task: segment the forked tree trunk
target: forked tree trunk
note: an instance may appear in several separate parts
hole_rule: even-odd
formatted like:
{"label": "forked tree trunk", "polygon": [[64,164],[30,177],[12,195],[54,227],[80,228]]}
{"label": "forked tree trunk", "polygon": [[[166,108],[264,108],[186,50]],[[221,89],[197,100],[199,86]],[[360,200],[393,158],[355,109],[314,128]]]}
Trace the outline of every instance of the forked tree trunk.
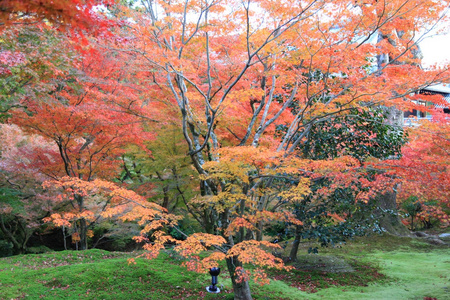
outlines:
{"label": "forked tree trunk", "polygon": [[[88,227],[87,222],[85,218],[80,218],[78,224],[78,231],[80,239],[80,250],[86,250],[88,249],[87,244],[87,231]],[[77,201],[79,212],[82,213],[84,208],[84,197],[80,195],[75,195],[75,200]]]}
{"label": "forked tree trunk", "polygon": [[87,224],[86,219],[82,218],[81,220],[80,218],[80,223],[79,227],[80,231],[80,250],[86,250],[88,249],[87,244]]}
{"label": "forked tree trunk", "polygon": [[296,225],[295,236],[293,244],[290,252],[289,259],[291,261],[296,261],[299,247],[301,239],[301,227],[300,225]]}
{"label": "forked tree trunk", "polygon": [[[383,228],[387,233],[398,236],[410,236],[411,234],[407,227],[402,223],[399,216],[397,212],[397,194],[393,191],[385,191],[387,192],[381,193],[374,198],[376,209],[372,213],[379,222],[379,226]],[[392,213],[385,213],[390,212]]]}
{"label": "forked tree trunk", "polygon": [[234,300],[252,300],[251,292],[250,289],[248,281],[244,281],[238,282],[236,274],[236,268],[238,267],[242,267],[242,263],[235,257],[231,257],[226,259],[228,269],[232,282],[234,294]]}

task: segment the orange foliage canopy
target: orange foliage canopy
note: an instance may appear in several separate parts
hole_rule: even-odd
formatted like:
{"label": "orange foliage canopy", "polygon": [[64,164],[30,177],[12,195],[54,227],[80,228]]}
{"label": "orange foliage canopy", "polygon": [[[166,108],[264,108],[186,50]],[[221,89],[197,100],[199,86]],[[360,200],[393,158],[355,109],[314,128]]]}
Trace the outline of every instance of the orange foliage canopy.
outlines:
{"label": "orange foliage canopy", "polygon": [[[312,181],[327,177],[334,183],[318,192],[325,196],[338,186],[351,187],[356,182],[366,189],[356,200],[365,200],[394,183],[382,174],[369,182],[364,175],[368,172],[357,160],[345,156],[332,160],[312,161],[304,159],[297,150],[308,137],[312,126],[355,108],[363,110],[379,105],[404,109],[414,106],[412,91],[448,77],[447,69],[422,70],[417,52],[417,34],[425,27],[434,25],[448,5],[449,1],[365,1],[333,0],[315,1],[269,0],[181,1],[160,2],[146,1],[138,10],[123,6],[117,15],[128,25],[114,30],[115,38],[98,41],[102,50],[91,52],[78,61],[77,89],[67,77],[62,91],[57,90],[43,103],[25,99],[33,115],[17,114],[14,121],[54,141],[58,146],[62,162],[47,156],[43,171],[57,178],[64,173],[70,177],[52,183],[64,190],[64,197],[82,197],[111,204],[108,208],[92,213],[106,217],[118,215],[124,220],[136,220],[144,227],[138,241],[145,241],[149,257],[153,257],[168,243],[177,243],[176,250],[190,259],[187,266],[200,271],[224,258],[229,264],[233,283],[248,280],[249,271],[243,268],[242,263],[253,263],[262,268],[254,270],[257,279],[267,283],[262,266],[284,268],[283,263],[266,250],[276,246],[254,237],[261,232],[261,224],[273,220],[283,220],[299,224],[285,206],[309,194]],[[135,121],[137,116],[153,120],[158,124],[178,123],[188,147],[188,152],[201,184],[201,194],[191,201],[206,210],[212,223],[207,233],[195,233],[179,243],[162,230],[166,226],[176,228],[177,218],[158,206],[144,201],[138,195],[97,179],[112,177],[116,158],[125,151],[123,147],[132,142],[143,146],[143,140],[151,138]],[[79,218],[91,218],[90,214],[82,208],[72,214],[51,216],[57,222]],[[272,185],[273,180],[285,176],[297,184],[289,189]],[[12,13],[25,9],[14,1],[3,1]],[[210,256],[202,259],[198,255],[201,250],[214,250]],[[30,10],[39,15],[40,11],[33,5]],[[85,1],[90,9],[97,2]],[[342,217],[331,215],[336,220]]]}
{"label": "orange foliage canopy", "polygon": [[71,211],[59,214],[55,213],[44,221],[53,222],[58,226],[71,226],[71,222],[78,219],[94,220],[100,217],[104,218],[119,217],[124,221],[131,220],[140,219],[142,224],[146,223],[143,233],[152,230],[160,229],[163,226],[170,226],[176,224],[177,217],[173,215],[167,214],[167,210],[154,203],[146,201],[143,197],[127,189],[119,187],[113,183],[99,179],[87,181],[72,177],[63,177],[58,180],[46,181],[43,186],[48,189],[53,190],[62,190],[56,201],[68,201],[73,202],[75,197],[80,196],[85,197],[89,207],[80,209],[76,207]]}
{"label": "orange foliage canopy", "polygon": [[93,10],[96,5],[111,5],[115,3],[115,0],[60,0],[56,1],[46,0],[0,0],[0,32],[4,26],[30,23],[44,19],[49,22],[64,26],[70,26],[73,28],[86,29],[90,29],[107,24],[100,20]]}
{"label": "orange foliage canopy", "polygon": [[[37,99],[27,95],[20,103],[27,107],[27,112],[20,110],[15,112],[12,121],[32,133],[40,135],[53,142],[58,148],[58,153],[35,153],[33,160],[43,173],[53,178],[64,176],[78,177],[88,181],[94,178],[110,178],[116,174],[120,157],[125,152],[127,146],[136,145],[145,150],[143,141],[153,139],[154,134],[144,130],[140,115],[141,107],[135,104],[137,96],[133,82],[124,83],[120,81],[125,79],[128,71],[120,60],[111,54],[92,51],[82,55],[80,59],[72,61],[72,72],[78,76],[63,72],[59,72],[47,81],[52,85],[59,84],[58,89],[42,96]],[[70,43],[66,41],[66,46],[70,47]]]}
{"label": "orange foliage canopy", "polygon": [[[122,45],[116,47],[128,52],[136,70],[136,76],[146,83],[145,98],[158,99],[167,106],[165,119],[178,120],[189,150],[189,155],[201,181],[202,194],[191,201],[203,208],[214,226],[206,226],[209,234],[216,234],[227,241],[225,255],[242,254],[241,261],[249,261],[246,254],[263,255],[255,250],[244,250],[260,246],[249,233],[261,231],[257,226],[270,219],[293,220],[283,205],[296,201],[309,193],[311,181],[326,177],[333,183],[319,191],[320,195],[327,195],[339,187],[352,187],[357,183],[364,190],[355,198],[365,201],[380,191],[394,186],[395,180],[387,174],[373,175],[371,182],[367,179],[369,171],[356,160],[346,157],[324,161],[310,161],[303,159],[297,150],[308,137],[312,126],[355,108],[364,110],[381,105],[406,109],[415,106],[413,92],[422,87],[448,78],[448,69],[421,70],[417,46],[418,32],[434,25],[448,5],[448,1],[294,1],[286,0],[276,1],[258,0],[245,2],[229,0],[220,2],[188,1],[172,1],[159,6],[150,0],[139,9],[122,8],[122,16],[131,21],[121,33]],[[277,177],[285,176],[299,183],[293,188],[285,191],[270,184]],[[223,242],[217,237],[201,237],[208,241]],[[196,251],[203,248],[192,242],[187,244]],[[245,279],[247,271],[237,269]],[[338,221],[342,216],[329,216]]]}

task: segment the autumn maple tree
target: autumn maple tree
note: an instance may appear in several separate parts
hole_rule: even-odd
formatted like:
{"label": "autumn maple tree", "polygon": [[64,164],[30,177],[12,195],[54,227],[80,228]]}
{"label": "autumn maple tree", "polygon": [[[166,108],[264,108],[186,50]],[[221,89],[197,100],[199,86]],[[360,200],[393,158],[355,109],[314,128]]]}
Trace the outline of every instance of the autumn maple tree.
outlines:
{"label": "autumn maple tree", "polygon": [[[414,106],[412,93],[421,87],[443,79],[446,75],[446,69],[434,69],[426,72],[419,67],[417,41],[421,39],[421,30],[431,28],[442,18],[441,13],[447,6],[447,2],[417,1],[308,1],[304,2],[272,1],[173,1],[161,4],[151,1],[145,1],[136,9],[122,8],[124,18],[129,20],[128,26],[120,31],[123,43],[118,49],[129,53],[136,67],[136,77],[141,77],[148,87],[144,94],[148,99],[157,99],[166,106],[178,108],[178,114],[170,114],[171,118],[177,118],[187,144],[190,158],[200,180],[201,197],[192,199],[193,203],[201,203],[213,222],[205,227],[207,233],[187,238],[186,243],[195,249],[221,247],[224,253],[216,258],[226,258],[232,280],[236,299],[251,299],[245,271],[235,271],[244,262],[255,262],[246,256],[251,252],[256,256],[263,254],[251,248],[262,243],[254,238],[259,230],[253,226],[258,222],[281,217],[270,214],[279,213],[288,218],[288,211],[275,201],[275,178],[283,176],[296,179],[297,185],[278,190],[279,196],[288,202],[303,195],[316,176],[327,176],[347,186],[356,180],[368,187],[357,200],[362,201],[375,194],[381,181],[370,182],[351,170],[363,167],[357,160],[345,156],[331,160],[322,159],[311,163],[306,157],[297,156],[296,150],[306,142],[315,125],[335,120],[336,114],[344,115],[356,110],[366,111],[372,107],[381,105],[403,109]],[[281,137],[276,135],[276,128],[281,125],[286,128]],[[201,244],[203,248],[197,248],[193,242],[194,237]],[[330,187],[324,187],[320,193],[329,193]],[[285,169],[288,160],[290,173]]]}
{"label": "autumn maple tree", "polygon": [[[127,146],[132,144],[145,149],[141,141],[152,139],[153,134],[144,131],[141,116],[138,120],[135,114],[139,114],[140,107],[132,104],[135,102],[134,83],[126,78],[126,67],[111,53],[100,53],[91,48],[90,50],[80,53],[75,50],[71,52],[74,56],[66,70],[60,70],[47,78],[41,78],[40,84],[48,85],[47,89],[39,93],[40,99],[27,94],[19,99],[20,109],[15,110],[10,121],[21,126],[29,133],[36,134],[53,143],[55,147],[41,152],[37,151],[28,157],[39,171],[50,179],[57,179],[66,175],[87,181],[91,181],[97,178],[111,179],[115,177],[120,167],[120,156],[125,153]],[[59,214],[60,218],[70,220],[74,228],[73,237],[81,243],[81,250],[87,247],[88,228],[98,219],[98,212],[93,219],[86,217],[97,209],[86,202],[83,194],[78,194],[71,198],[66,198],[66,206],[60,205],[67,215]],[[60,44],[66,44],[68,53],[71,48],[71,40],[61,37]],[[58,224],[58,218],[51,217]]]}
{"label": "autumn maple tree", "polygon": [[50,143],[38,135],[26,135],[17,125],[12,125],[0,124],[0,135],[2,142],[0,148],[0,231],[7,241],[12,244],[12,254],[26,253],[29,240],[35,232],[39,232],[43,223],[42,219],[48,216],[54,209],[56,204],[53,200],[54,195],[44,191],[42,184],[48,178],[36,168],[32,159],[32,154],[38,152],[51,152],[55,147]]}

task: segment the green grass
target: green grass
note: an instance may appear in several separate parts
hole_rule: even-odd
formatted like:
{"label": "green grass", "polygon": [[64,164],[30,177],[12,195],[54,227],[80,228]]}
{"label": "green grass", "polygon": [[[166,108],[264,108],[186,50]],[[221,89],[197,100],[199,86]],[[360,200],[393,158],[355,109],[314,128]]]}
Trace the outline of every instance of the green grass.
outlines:
{"label": "green grass", "polygon": [[2,299],[22,298],[27,299],[163,299],[175,299],[183,297],[187,299],[201,299],[206,293],[204,286],[208,279],[207,275],[188,272],[182,267],[176,264],[166,254],[155,260],[136,259],[136,264],[128,264],[127,259],[132,255],[123,253],[111,253],[99,250],[90,250],[81,252],[64,251],[38,255],[23,255],[0,260],[0,290],[2,290]]}
{"label": "green grass", "polygon": [[[288,295],[289,299],[397,299],[422,299],[425,297],[430,297],[440,299],[450,299],[450,286],[449,281],[450,259],[448,251],[437,250],[426,253],[419,253],[398,251],[392,252],[375,252],[368,255],[366,259],[372,261],[380,262],[381,272],[387,276],[389,280],[376,281],[368,282],[367,286],[361,286],[357,285],[349,286],[337,286],[321,289],[316,293],[309,294],[289,291]],[[276,287],[281,291],[285,290],[286,283],[279,283]]]}
{"label": "green grass", "polygon": [[[210,284],[210,275],[188,272],[177,259],[165,254],[154,260],[137,259],[135,264],[128,264],[127,259],[137,254],[110,252],[99,250],[78,251],[68,251],[22,255],[0,259],[0,299],[180,299],[233,299],[230,280],[224,268],[219,278],[219,285],[224,291],[218,295],[206,294],[205,287]],[[290,273],[270,272],[273,279],[271,284],[263,287],[251,283],[252,293],[255,299],[421,299],[428,297],[440,299],[450,299],[450,253],[448,248],[431,246],[413,239],[385,237],[373,237],[366,239],[359,239],[340,248],[330,249],[320,249],[320,256],[334,256],[346,261],[357,271],[353,273],[335,273],[319,271],[296,270]]]}

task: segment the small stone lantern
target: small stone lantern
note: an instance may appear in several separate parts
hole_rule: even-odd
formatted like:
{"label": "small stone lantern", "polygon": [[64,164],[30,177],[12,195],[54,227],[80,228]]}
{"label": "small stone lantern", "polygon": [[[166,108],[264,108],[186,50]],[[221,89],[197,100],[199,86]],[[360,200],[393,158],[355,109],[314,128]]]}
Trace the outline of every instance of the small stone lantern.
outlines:
{"label": "small stone lantern", "polygon": [[220,290],[216,285],[218,282],[218,276],[220,273],[220,268],[216,267],[213,267],[212,269],[211,267],[209,272],[212,278],[211,285],[207,287],[206,288],[207,292],[212,293],[219,293],[220,291]]}

